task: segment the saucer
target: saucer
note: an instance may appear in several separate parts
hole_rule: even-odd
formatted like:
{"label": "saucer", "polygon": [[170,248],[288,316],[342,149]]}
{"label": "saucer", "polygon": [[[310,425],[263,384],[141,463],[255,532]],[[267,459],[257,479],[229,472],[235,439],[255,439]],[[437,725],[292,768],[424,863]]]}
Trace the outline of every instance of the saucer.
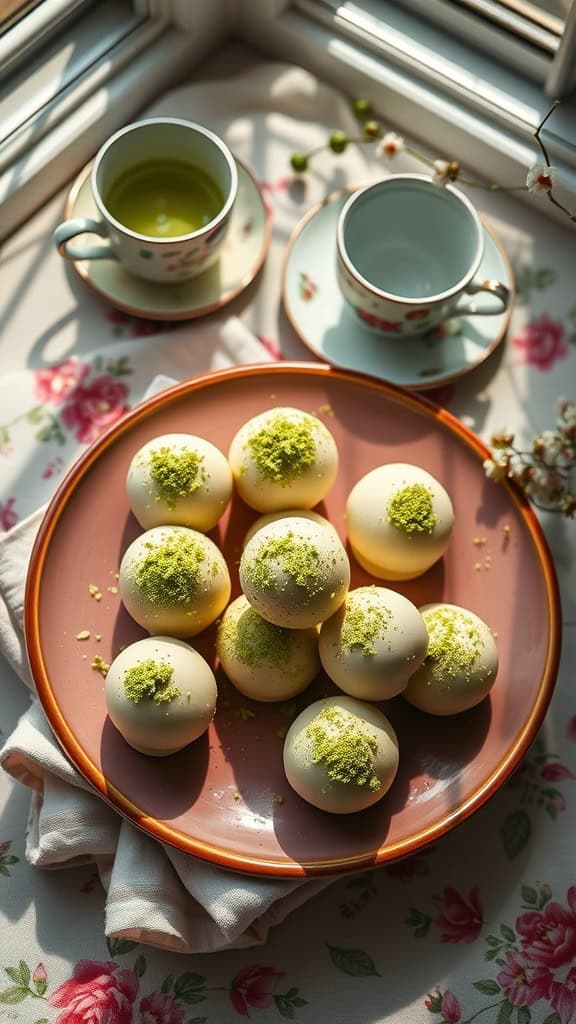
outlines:
{"label": "saucer", "polygon": [[[196,278],[172,284],[154,283],[131,275],[115,260],[92,260],[73,261],[74,268],[85,284],[116,308],[141,318],[159,320],[188,320],[213,312],[236,298],[253,280],[263,264],[271,239],[271,218],[256,180],[248,169],[238,160],[238,196],[232,215],[228,234],[218,262]],[[65,209],[65,217],[99,217],[90,186],[90,164],[81,171],[70,192]]]}
{"label": "saucer", "polygon": [[[348,307],[339,289],[336,273],[336,227],[339,214],[351,190],[345,190],[327,197],[325,201],[309,210],[292,233],[285,258],[282,283],[282,300],[287,317],[303,343],[323,361],[340,368],[359,371],[403,387],[420,391],[440,386],[475,368],[487,358],[503,339],[509,324],[514,296],[513,269],[492,227],[482,216],[486,250],[477,277],[502,281],[511,291],[510,307],[502,314],[486,316],[472,315],[451,319],[426,335],[405,335],[400,339],[380,336],[361,324]],[[477,299],[479,307],[484,299],[481,294]]]}

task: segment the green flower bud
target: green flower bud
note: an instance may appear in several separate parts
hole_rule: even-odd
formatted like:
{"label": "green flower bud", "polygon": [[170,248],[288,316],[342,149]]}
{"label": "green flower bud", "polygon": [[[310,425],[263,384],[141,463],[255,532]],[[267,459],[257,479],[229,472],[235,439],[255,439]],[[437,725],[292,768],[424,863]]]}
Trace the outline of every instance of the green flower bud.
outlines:
{"label": "green flower bud", "polygon": [[308,168],[308,155],[297,152],[292,154],[290,161],[292,169],[297,173],[304,173]]}
{"label": "green flower bud", "polygon": [[381,126],[379,122],[374,120],[369,120],[364,126],[363,130],[366,137],[371,138],[379,138],[381,134],[382,130]]}
{"label": "green flower bud", "polygon": [[345,151],[349,142],[347,135],[342,131],[336,131],[329,137],[329,146],[333,152],[339,154]]}
{"label": "green flower bud", "polygon": [[369,117],[373,111],[372,103],[368,99],[362,98],[357,98],[353,104],[353,110],[354,114],[359,120],[363,120]]}

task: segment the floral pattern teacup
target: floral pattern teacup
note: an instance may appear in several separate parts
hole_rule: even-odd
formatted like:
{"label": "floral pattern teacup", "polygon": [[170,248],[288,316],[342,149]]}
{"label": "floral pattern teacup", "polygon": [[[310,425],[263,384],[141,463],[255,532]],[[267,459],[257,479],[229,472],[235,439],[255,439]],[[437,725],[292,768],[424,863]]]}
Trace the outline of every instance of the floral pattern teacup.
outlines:
{"label": "floral pattern teacup", "polygon": [[[129,272],[144,279],[161,283],[193,278],[211,266],[217,259],[225,239],[238,189],[238,174],[235,160],[225,143],[216,135],[201,125],[175,118],[154,118],[136,122],[116,132],[98,151],[91,173],[91,188],[101,219],[75,218],[62,223],[55,229],[54,240],[61,255],[70,260],[116,259]],[[214,182],[222,197],[222,206],[209,222],[188,233],[161,237],[142,234],[123,223],[111,213],[104,198],[113,183],[155,154],[160,154],[163,161],[174,161],[201,172]],[[70,244],[71,239],[86,232],[108,239],[106,245]],[[190,188],[194,189],[194,180],[191,176]]]}
{"label": "floral pattern teacup", "polygon": [[[363,324],[384,335],[397,336],[424,333],[450,317],[472,314],[499,315],[507,308],[511,296],[502,282],[476,280],[484,249],[484,234],[478,215],[467,197],[451,185],[441,186],[423,175],[396,175],[353,192],[342,209],[337,223],[337,273],[339,286],[346,301]],[[461,301],[463,295],[471,295],[486,291],[494,297],[492,302],[478,305],[473,301]]]}

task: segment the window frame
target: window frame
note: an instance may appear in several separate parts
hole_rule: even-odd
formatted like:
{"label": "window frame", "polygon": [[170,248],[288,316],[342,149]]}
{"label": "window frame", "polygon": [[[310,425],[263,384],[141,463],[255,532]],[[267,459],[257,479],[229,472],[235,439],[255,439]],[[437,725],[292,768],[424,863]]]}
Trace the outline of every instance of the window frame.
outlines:
{"label": "window frame", "polygon": [[[3,205],[0,238],[5,237],[72,176],[110,133],[135,116],[162,91],[184,80],[202,60],[227,41],[235,39],[257,48],[259,58],[297,63],[351,96],[365,95],[370,98],[384,123],[411,138],[433,157],[459,158],[477,175],[504,186],[524,185],[528,169],[540,158],[532,133],[550,105],[539,86],[508,70],[485,81],[489,102],[479,102],[473,76],[466,82],[466,47],[459,51],[461,77],[450,83],[446,77],[446,55],[426,44],[426,37],[406,32],[406,11],[401,19],[382,21],[384,40],[367,40],[362,31],[344,31],[341,19],[315,18],[316,0],[199,0],[191,6],[187,0],[131,0],[134,10],[146,18],[139,30],[140,38],[125,41],[105,71],[95,72],[58,104],[48,131],[38,138],[32,130],[29,147],[0,173],[0,201]],[[564,101],[546,125],[546,146],[565,186],[558,189],[559,198],[569,202],[576,190],[576,101]],[[561,218],[550,204],[545,204],[545,213]],[[389,14],[391,5],[384,0],[377,6]],[[357,0],[370,8],[377,0]],[[518,193],[519,200],[530,198],[523,192]]]}
{"label": "window frame", "polygon": [[[224,10],[227,0],[211,0],[195,10],[194,31],[182,31],[182,26],[173,23],[184,0],[174,0],[164,15],[165,0],[130,0],[130,11],[137,15],[133,30],[123,35],[119,18],[119,42],[107,52],[105,39],[102,54],[71,82],[64,82],[47,96],[40,97],[47,84],[41,72],[29,76],[32,104],[37,97],[36,108],[0,146],[0,203],[2,207],[0,222],[0,241],[6,238],[35,210],[68,181],[93,154],[107,136],[135,116],[161,92],[182,80],[193,67],[224,40],[228,33]],[[64,55],[74,39],[74,24],[63,29],[57,44]],[[62,0],[45,0],[47,8],[62,8]]]}
{"label": "window frame", "polygon": [[[509,69],[494,68],[493,78],[486,80],[486,88],[493,90],[493,101],[489,108],[479,100],[473,75],[467,89],[464,80],[454,85],[442,78],[442,67],[446,54],[429,48],[426,61],[418,63],[414,56],[414,44],[419,41],[416,22],[412,36],[395,42],[393,55],[385,44],[381,49],[363,46],[357,34],[344,35],[340,26],[326,18],[312,18],[315,0],[238,0],[239,33],[248,40],[258,31],[260,46],[268,56],[295,62],[352,96],[366,95],[373,103],[382,120],[393,129],[415,139],[429,155],[458,159],[486,181],[509,187],[523,186],[529,169],[542,158],[532,134],[552,105],[539,86]],[[547,123],[543,137],[560,182],[555,192],[570,205],[576,190],[576,97],[563,101]],[[459,66],[464,77],[474,56],[460,43],[464,55]],[[546,203],[545,213],[566,224],[566,217]],[[399,31],[397,19],[382,22],[384,33]],[[517,192],[518,200],[534,202],[527,192]]]}

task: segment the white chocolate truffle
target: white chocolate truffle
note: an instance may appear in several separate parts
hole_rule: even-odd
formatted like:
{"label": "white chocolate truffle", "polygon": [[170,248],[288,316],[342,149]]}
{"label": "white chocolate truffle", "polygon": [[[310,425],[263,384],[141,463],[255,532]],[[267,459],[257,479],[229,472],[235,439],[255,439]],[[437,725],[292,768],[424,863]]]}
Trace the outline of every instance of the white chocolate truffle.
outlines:
{"label": "white chocolate truffle", "polygon": [[157,636],[145,638],[128,646],[114,659],[106,675],[105,698],[110,719],[130,746],[144,754],[159,757],[166,756],[180,750],[205,732],[215,714],[217,695],[216,681],[210,666],[200,654],[184,642],[170,637]]}
{"label": "white chocolate truffle", "polygon": [[202,533],[179,526],[161,526],[147,531],[135,539],[125,552],[120,565],[119,582],[120,595],[129,615],[151,634],[187,637],[199,633],[216,620],[229,601],[231,586],[229,572],[224,558],[218,547]]}
{"label": "white chocolate truffle", "polygon": [[228,457],[237,490],[241,498],[251,507],[263,513],[295,508],[310,509],[323,499],[335,480],[338,468],[338,454],[335,441],[331,433],[317,417],[291,407],[277,407],[256,416],[244,424],[238,431],[231,442]]}
{"label": "white chocolate truffle", "polygon": [[309,519],[322,526],[328,527],[338,534],[336,529],[330,521],[323,516],[311,510],[299,509],[289,509],[281,511],[275,512],[262,515],[252,523],[244,538],[243,546],[244,548],[258,530],[272,522],[281,519],[294,516]]}
{"label": "white chocolate truffle", "polygon": [[217,636],[217,652],[224,671],[234,686],[242,693],[253,700],[269,702],[288,700],[303,691],[312,681],[320,669],[318,650],[318,635],[316,627],[301,630],[289,629],[275,625],[262,618],[251,606],[245,596],[241,595],[229,605],[220,621]]}
{"label": "white chocolate truffle", "polygon": [[262,617],[275,624],[289,628],[300,629],[315,625],[332,615],[340,606],[346,595],[350,581],[350,568],[346,551],[334,530],[302,517],[295,516],[274,521],[257,532],[246,546],[241,558],[239,572],[241,588],[251,605]]}
{"label": "white chocolate truffle", "polygon": [[424,573],[444,554],[450,538],[454,520],[453,505],[443,486],[427,471],[411,464],[391,463],[375,468],[357,482],[348,495],[345,514],[348,537],[353,554],[361,566],[377,578],[388,580],[411,579]]}
{"label": "white chocolate truffle", "polygon": [[394,697],[404,689],[410,677],[423,662],[428,644],[428,636],[424,619],[414,604],[397,592],[383,587],[369,586],[350,591],[340,609],[321,626],[319,641],[320,658],[325,671],[335,684],[346,693],[363,700],[380,701]]}
{"label": "white chocolate truffle", "polygon": [[457,714],[478,705],[488,694],[496,678],[498,667],[498,653],[492,633],[486,623],[474,613],[459,606],[443,603],[433,603],[422,607],[421,611],[428,630],[429,638],[428,652],[425,661],[410,679],[402,695],[411,704],[424,712],[443,716]]}
{"label": "white chocolate truffle", "polygon": [[232,474],[226,458],[220,450],[204,438],[182,433],[161,435],[144,444],[132,458],[127,475],[127,498],[134,516],[144,529],[170,524],[186,526],[204,532],[211,530],[222,516],[230,500],[232,489]]}
{"label": "white chocolate truffle", "polygon": [[398,741],[392,725],[376,707],[348,697],[337,696],[316,701],[303,710],[291,725],[285,739],[283,754],[284,768],[287,780],[299,796],[319,809],[339,815],[360,811],[374,804],[387,793],[397,773],[399,760]]}

